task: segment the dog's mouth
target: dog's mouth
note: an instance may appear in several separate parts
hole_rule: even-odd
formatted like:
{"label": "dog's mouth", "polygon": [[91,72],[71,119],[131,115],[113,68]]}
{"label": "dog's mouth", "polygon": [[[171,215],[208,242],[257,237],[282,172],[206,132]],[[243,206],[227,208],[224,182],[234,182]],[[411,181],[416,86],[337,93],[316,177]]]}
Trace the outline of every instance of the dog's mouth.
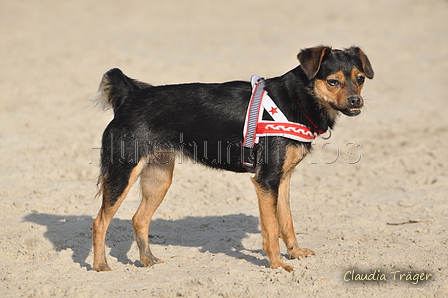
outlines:
{"label": "dog's mouth", "polygon": [[361,113],[361,109],[359,108],[352,108],[348,109],[340,110],[342,113],[348,116],[350,116],[350,117],[359,115]]}
{"label": "dog's mouth", "polygon": [[330,103],[331,107],[336,110],[341,112],[345,115],[350,117],[359,115],[361,112],[361,107],[345,108],[341,108],[337,106],[333,103]]}

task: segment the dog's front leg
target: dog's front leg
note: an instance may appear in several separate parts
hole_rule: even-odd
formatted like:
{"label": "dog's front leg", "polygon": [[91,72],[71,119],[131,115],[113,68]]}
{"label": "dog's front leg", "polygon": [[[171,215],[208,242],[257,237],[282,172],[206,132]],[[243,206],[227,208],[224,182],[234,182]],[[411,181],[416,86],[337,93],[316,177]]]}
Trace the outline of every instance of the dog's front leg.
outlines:
{"label": "dog's front leg", "polygon": [[305,156],[307,152],[305,147],[294,145],[288,145],[283,152],[283,154],[276,155],[281,158],[271,158],[269,164],[262,164],[263,169],[259,168],[256,175],[252,180],[255,186],[258,198],[263,240],[263,248],[268,255],[270,262],[270,268],[276,268],[281,267],[290,272],[294,268],[284,264],[281,258],[279,243],[279,235],[284,240],[290,256],[294,258],[304,257],[315,254],[310,250],[300,248],[297,243],[290,207],[290,202],[289,187],[291,175],[295,167]]}
{"label": "dog's front leg", "polygon": [[289,184],[292,170],[284,176],[280,183],[278,199],[277,208],[277,217],[279,225],[281,236],[287,248],[290,257],[299,259],[301,257],[305,257],[310,255],[314,255],[314,252],[308,249],[304,248],[300,248],[298,244],[296,239],[296,235],[294,231],[293,221],[291,212],[290,207],[290,194]]}
{"label": "dog's front leg", "polygon": [[287,265],[281,260],[279,241],[279,227],[277,217],[277,194],[272,191],[266,190],[261,184],[257,182],[256,178],[251,178],[253,183],[254,183],[258,199],[260,214],[261,225],[263,241],[263,250],[267,253],[270,263],[270,268],[277,268],[281,267],[289,272],[293,270],[293,267]]}
{"label": "dog's front leg", "polygon": [[288,250],[288,254],[293,258],[305,257],[309,255],[314,255],[314,252],[308,249],[303,249],[299,247],[294,230],[293,221],[290,206],[290,179],[294,169],[305,156],[307,152],[303,146],[290,146],[287,148],[282,170],[283,174],[280,180],[278,194],[277,211],[277,215],[281,236]]}

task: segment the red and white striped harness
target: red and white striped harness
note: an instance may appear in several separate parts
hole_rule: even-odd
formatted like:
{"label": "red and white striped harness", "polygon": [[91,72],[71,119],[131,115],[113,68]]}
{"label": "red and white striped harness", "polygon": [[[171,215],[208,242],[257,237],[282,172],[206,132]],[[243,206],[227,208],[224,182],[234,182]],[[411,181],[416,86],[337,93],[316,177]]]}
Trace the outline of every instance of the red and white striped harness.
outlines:
{"label": "red and white striped harness", "polygon": [[[322,131],[312,132],[310,128],[300,123],[290,122],[269,96],[265,88],[265,83],[264,79],[257,76],[251,76],[252,94],[247,111],[243,133],[243,147],[251,149],[258,143],[260,137],[273,136],[278,136],[287,138],[302,142],[312,143],[318,136],[327,133]],[[264,109],[274,120],[262,120]],[[243,161],[243,166],[246,166],[247,162]],[[249,166],[254,168],[254,164],[249,164]]]}

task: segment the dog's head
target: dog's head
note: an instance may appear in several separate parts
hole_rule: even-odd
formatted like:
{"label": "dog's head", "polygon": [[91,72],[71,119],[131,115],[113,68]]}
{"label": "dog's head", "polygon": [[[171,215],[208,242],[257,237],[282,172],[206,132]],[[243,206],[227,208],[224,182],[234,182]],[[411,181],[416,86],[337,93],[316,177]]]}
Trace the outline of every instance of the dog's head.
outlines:
{"label": "dog's head", "polygon": [[297,56],[299,60],[302,69],[312,84],[312,91],[322,105],[335,112],[339,111],[348,116],[355,116],[360,114],[364,102],[361,95],[361,91],[366,77],[372,79],[375,74],[367,57],[359,47],[353,47],[342,50],[335,50],[325,46],[303,49]]}

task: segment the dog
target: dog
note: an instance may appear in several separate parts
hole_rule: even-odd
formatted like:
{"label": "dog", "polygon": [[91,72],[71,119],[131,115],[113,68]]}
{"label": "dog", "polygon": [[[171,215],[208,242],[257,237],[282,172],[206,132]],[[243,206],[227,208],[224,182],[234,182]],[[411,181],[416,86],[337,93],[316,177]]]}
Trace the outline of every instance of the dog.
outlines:
{"label": "dog", "polygon": [[[282,268],[290,272],[294,268],[283,262],[280,252],[279,237],[283,239],[290,257],[299,258],[314,255],[313,251],[299,247],[295,235],[290,207],[289,184],[293,169],[311,150],[311,142],[267,133],[258,137],[253,147],[246,148],[243,143],[244,133],[255,88],[247,81],[233,81],[222,83],[198,83],[156,86],[129,78],[118,69],[110,69],[102,78],[97,97],[106,107],[113,108],[114,117],[103,133],[98,184],[98,195],[102,195],[102,205],[93,224],[94,271],[109,271],[105,251],[106,232],[113,217],[136,180],[140,178],[142,200],[132,220],[141,262],[145,267],[164,262],[152,254],[148,241],[148,235],[152,216],[162,201],[172,181],[175,158],[187,157],[212,168],[238,172],[253,172],[251,179],[255,187],[259,205],[263,249],[267,254],[271,268]],[[364,102],[361,92],[366,77],[372,80],[374,72],[368,58],[360,48],[355,47],[339,50],[326,46],[318,46],[301,50],[297,57],[300,65],[281,76],[263,80],[263,87],[276,107],[271,112],[281,111],[289,123],[299,123],[308,135],[315,136],[333,129],[339,113],[349,116],[359,115]],[[263,120],[270,116],[267,110],[262,113]]]}

